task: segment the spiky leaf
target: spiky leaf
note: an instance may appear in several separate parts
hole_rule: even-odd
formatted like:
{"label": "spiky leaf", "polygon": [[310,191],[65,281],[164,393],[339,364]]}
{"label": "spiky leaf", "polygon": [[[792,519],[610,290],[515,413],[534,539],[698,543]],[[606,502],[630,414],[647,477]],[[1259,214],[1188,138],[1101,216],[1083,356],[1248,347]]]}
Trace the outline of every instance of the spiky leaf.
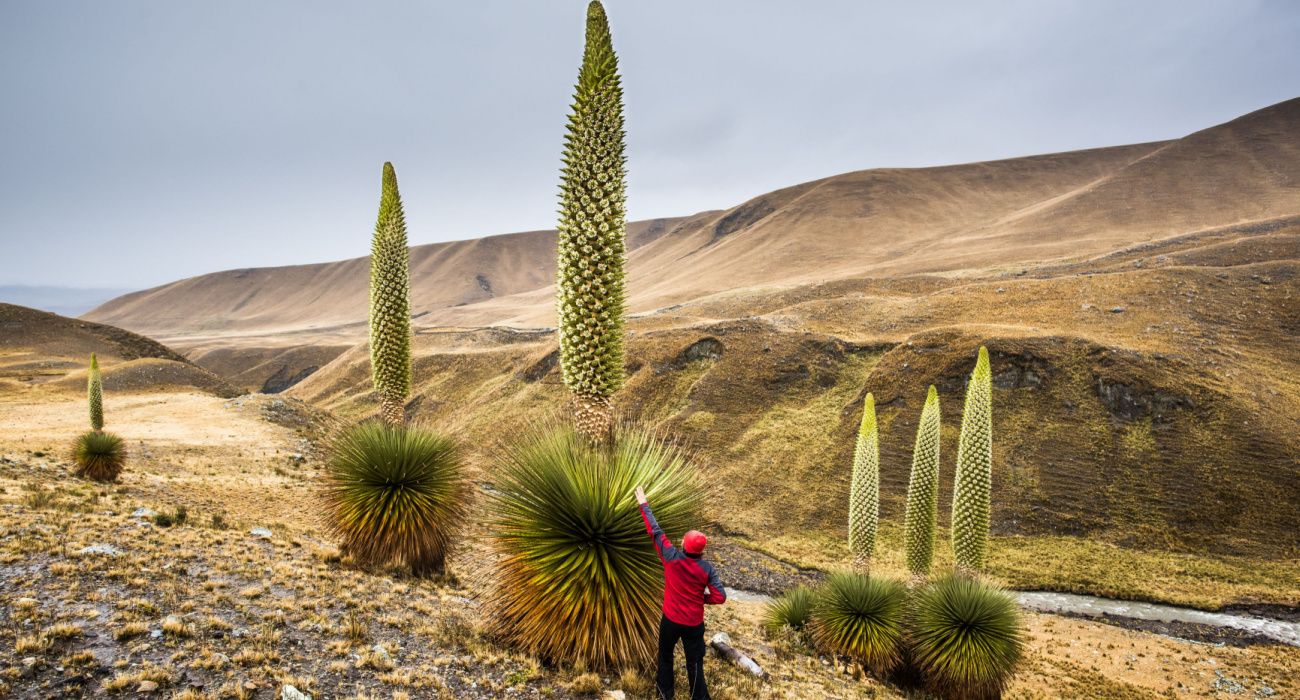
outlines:
{"label": "spiky leaf", "polygon": [[446,554],[464,515],[467,487],[461,455],[451,439],[424,428],[401,426],[371,420],[348,429],[333,438],[324,482],[326,524],[348,553],[364,564],[406,563],[417,576],[443,571]]}
{"label": "spiky leaf", "polygon": [[957,456],[952,509],[952,541],[956,563],[960,571],[973,572],[981,570],[985,564],[989,533],[992,459],[992,387],[988,351],[982,346],[966,392]]}
{"label": "spiky leaf", "polygon": [[930,386],[918,427],[914,448],[913,462],[908,486],[905,516],[905,540],[908,570],[916,577],[928,576],[932,563],[937,515],[940,447],[940,408],[937,392],[934,386]]}
{"label": "spiky leaf", "polygon": [[124,467],[126,459],[125,443],[119,436],[100,430],[92,430],[79,436],[74,443],[71,457],[76,465],[76,475],[96,481],[107,482],[116,481]]}
{"label": "spiky leaf", "polygon": [[896,581],[847,572],[837,572],[830,576],[819,591],[814,609],[812,627],[814,642],[825,651],[851,658],[878,674],[885,674],[900,661],[905,588]]}
{"label": "spiky leaf", "polygon": [[769,602],[765,608],[763,622],[764,627],[769,634],[775,636],[787,629],[798,631],[802,631],[811,619],[816,599],[814,591],[804,586],[798,586]]}
{"label": "spiky leaf", "polygon": [[569,117],[564,146],[558,229],[557,293],[562,375],[566,386],[579,397],[610,397],[624,382],[623,336],[626,185],[624,122],[621,85],[606,15],[600,2],[592,2],[588,7],[585,51]]}
{"label": "spiky leaf", "polygon": [[931,688],[950,698],[996,698],[1009,680],[1023,651],[1024,637],[1019,611],[1014,600],[1003,591],[970,578],[953,576],[945,578],[919,591],[915,597],[911,629],[912,659],[925,675]]}
{"label": "spiky leaf", "polygon": [[594,669],[611,669],[647,663],[653,656],[663,588],[663,568],[646,531],[632,490],[642,483],[660,525],[673,540],[695,523],[703,494],[683,453],[640,430],[619,431],[608,447],[594,446],[566,427],[541,430],[508,449],[493,478],[491,529],[500,559],[499,590],[493,597],[491,613],[504,637],[530,653],[550,660],[583,664]]}
{"label": "spiky leaf", "polygon": [[87,382],[87,391],[90,422],[92,430],[99,431],[103,429],[104,423],[104,417],[102,399],[102,379],[96,354],[92,352]]}
{"label": "spiky leaf", "polygon": [[386,162],[383,166],[381,200],[371,249],[369,329],[370,335],[370,355],[373,381],[386,421],[399,424],[402,420],[401,407],[411,391],[411,343],[409,285],[409,254],[404,215],[393,164]]}
{"label": "spiky leaf", "polygon": [[863,414],[856,442],[851,481],[849,515],[849,546],[856,560],[865,564],[873,557],[878,526],[879,508],[879,453],[878,434],[873,394],[868,393],[864,401]]}

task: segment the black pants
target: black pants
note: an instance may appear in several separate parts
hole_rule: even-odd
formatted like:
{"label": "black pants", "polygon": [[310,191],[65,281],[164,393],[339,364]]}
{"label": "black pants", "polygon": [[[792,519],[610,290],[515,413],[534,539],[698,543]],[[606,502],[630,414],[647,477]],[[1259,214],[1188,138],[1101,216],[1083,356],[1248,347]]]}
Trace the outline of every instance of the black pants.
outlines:
{"label": "black pants", "polygon": [[703,660],[705,652],[704,625],[690,626],[681,625],[671,621],[665,617],[660,620],[658,664],[656,679],[656,689],[661,700],[674,700],[674,659],[676,643],[681,640],[684,651],[691,700],[710,700],[703,672]]}

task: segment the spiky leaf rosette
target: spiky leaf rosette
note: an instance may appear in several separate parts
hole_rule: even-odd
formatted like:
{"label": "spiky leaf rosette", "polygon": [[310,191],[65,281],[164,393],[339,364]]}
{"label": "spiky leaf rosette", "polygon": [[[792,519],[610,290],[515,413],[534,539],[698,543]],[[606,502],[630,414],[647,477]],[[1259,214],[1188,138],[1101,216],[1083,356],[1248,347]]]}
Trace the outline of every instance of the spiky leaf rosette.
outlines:
{"label": "spiky leaf rosette", "polygon": [[404,422],[404,405],[411,388],[411,341],[409,287],[409,255],[404,215],[393,164],[386,162],[383,166],[381,200],[371,249],[369,326],[371,368],[374,386],[380,401],[381,414],[386,421],[395,425]]}
{"label": "spiky leaf rosette", "polygon": [[928,576],[932,564],[937,513],[940,454],[940,407],[937,392],[934,386],[930,386],[918,427],[914,448],[913,462],[909,481],[905,514],[905,541],[908,569],[916,579]]}
{"label": "spiky leaf rosette", "polygon": [[836,572],[827,579],[818,593],[813,613],[812,630],[814,643],[823,650],[853,659],[876,674],[885,674],[900,661],[903,618],[906,588],[896,581],[848,572]]}
{"label": "spiky leaf rosette", "polygon": [[125,443],[119,436],[100,430],[93,430],[82,434],[75,440],[72,452],[73,461],[76,465],[75,475],[86,478],[96,481],[107,482],[116,481],[124,467],[126,459]]}
{"label": "spiky leaf rosette", "polygon": [[980,346],[977,363],[968,384],[962,418],[956,465],[952,511],[952,542],[958,570],[967,573],[979,572],[985,564],[989,536],[992,454],[992,386],[989,359],[987,349]]}
{"label": "spiky leaf rosette", "polygon": [[849,512],[849,545],[854,557],[855,569],[864,573],[869,570],[870,562],[873,555],[878,527],[879,507],[879,454],[878,433],[873,395],[869,392],[864,401],[863,413],[856,444],[852,471]]}
{"label": "spiky leaf rosette", "polygon": [[1023,651],[1024,637],[1019,611],[1014,600],[1003,591],[968,577],[950,576],[920,590],[914,599],[910,632],[912,660],[925,675],[927,684],[940,693],[953,698],[996,698],[1009,680]]}
{"label": "spiky leaf rosette", "polygon": [[465,513],[468,492],[462,457],[452,439],[424,428],[393,425],[373,419],[344,430],[333,438],[324,483],[325,519],[327,527],[357,561],[371,566],[405,562],[416,576],[443,572],[447,552]]}
{"label": "spiky leaf rosette", "polygon": [[658,521],[672,539],[695,523],[703,495],[691,467],[680,450],[639,429],[621,429],[606,448],[578,437],[572,429],[550,427],[537,432],[506,450],[493,478],[491,530],[499,556],[498,590],[491,604],[491,614],[504,639],[539,657],[605,670],[636,666],[653,659],[653,644],[660,615],[663,580],[662,566],[646,530],[632,490],[642,483]]}
{"label": "spiky leaf rosette", "polygon": [[769,635],[777,636],[787,629],[802,631],[811,619],[816,597],[814,591],[803,585],[787,591],[784,595],[769,602],[764,611],[763,625]]}
{"label": "spiky leaf rosette", "polygon": [[606,15],[600,2],[592,2],[588,7],[585,50],[567,126],[564,147],[558,229],[557,294],[562,377],[575,399],[575,421],[581,434],[597,442],[605,440],[612,426],[613,410],[609,398],[624,382],[623,336],[626,181],[624,123],[621,84]]}
{"label": "spiky leaf rosette", "polygon": [[87,382],[87,391],[90,422],[92,430],[99,431],[103,429],[104,423],[104,418],[102,400],[102,378],[95,353],[92,353]]}

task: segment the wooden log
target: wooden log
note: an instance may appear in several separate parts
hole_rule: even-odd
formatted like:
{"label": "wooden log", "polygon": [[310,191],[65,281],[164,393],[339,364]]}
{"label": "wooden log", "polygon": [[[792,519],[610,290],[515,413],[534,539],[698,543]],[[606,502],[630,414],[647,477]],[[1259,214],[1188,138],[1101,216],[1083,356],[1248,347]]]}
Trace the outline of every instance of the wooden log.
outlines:
{"label": "wooden log", "polygon": [[757,677],[767,679],[768,675],[757,663],[731,646],[729,635],[724,632],[720,632],[711,638],[709,644],[720,656]]}

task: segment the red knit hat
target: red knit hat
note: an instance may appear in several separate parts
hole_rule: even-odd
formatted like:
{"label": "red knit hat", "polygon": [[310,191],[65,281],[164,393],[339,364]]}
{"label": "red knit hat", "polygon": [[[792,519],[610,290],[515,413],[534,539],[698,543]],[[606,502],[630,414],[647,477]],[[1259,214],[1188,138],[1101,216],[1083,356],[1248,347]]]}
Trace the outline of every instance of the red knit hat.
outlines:
{"label": "red knit hat", "polygon": [[686,532],[683,538],[683,546],[686,553],[696,555],[703,553],[707,544],[707,538],[703,533],[696,530],[691,530]]}

